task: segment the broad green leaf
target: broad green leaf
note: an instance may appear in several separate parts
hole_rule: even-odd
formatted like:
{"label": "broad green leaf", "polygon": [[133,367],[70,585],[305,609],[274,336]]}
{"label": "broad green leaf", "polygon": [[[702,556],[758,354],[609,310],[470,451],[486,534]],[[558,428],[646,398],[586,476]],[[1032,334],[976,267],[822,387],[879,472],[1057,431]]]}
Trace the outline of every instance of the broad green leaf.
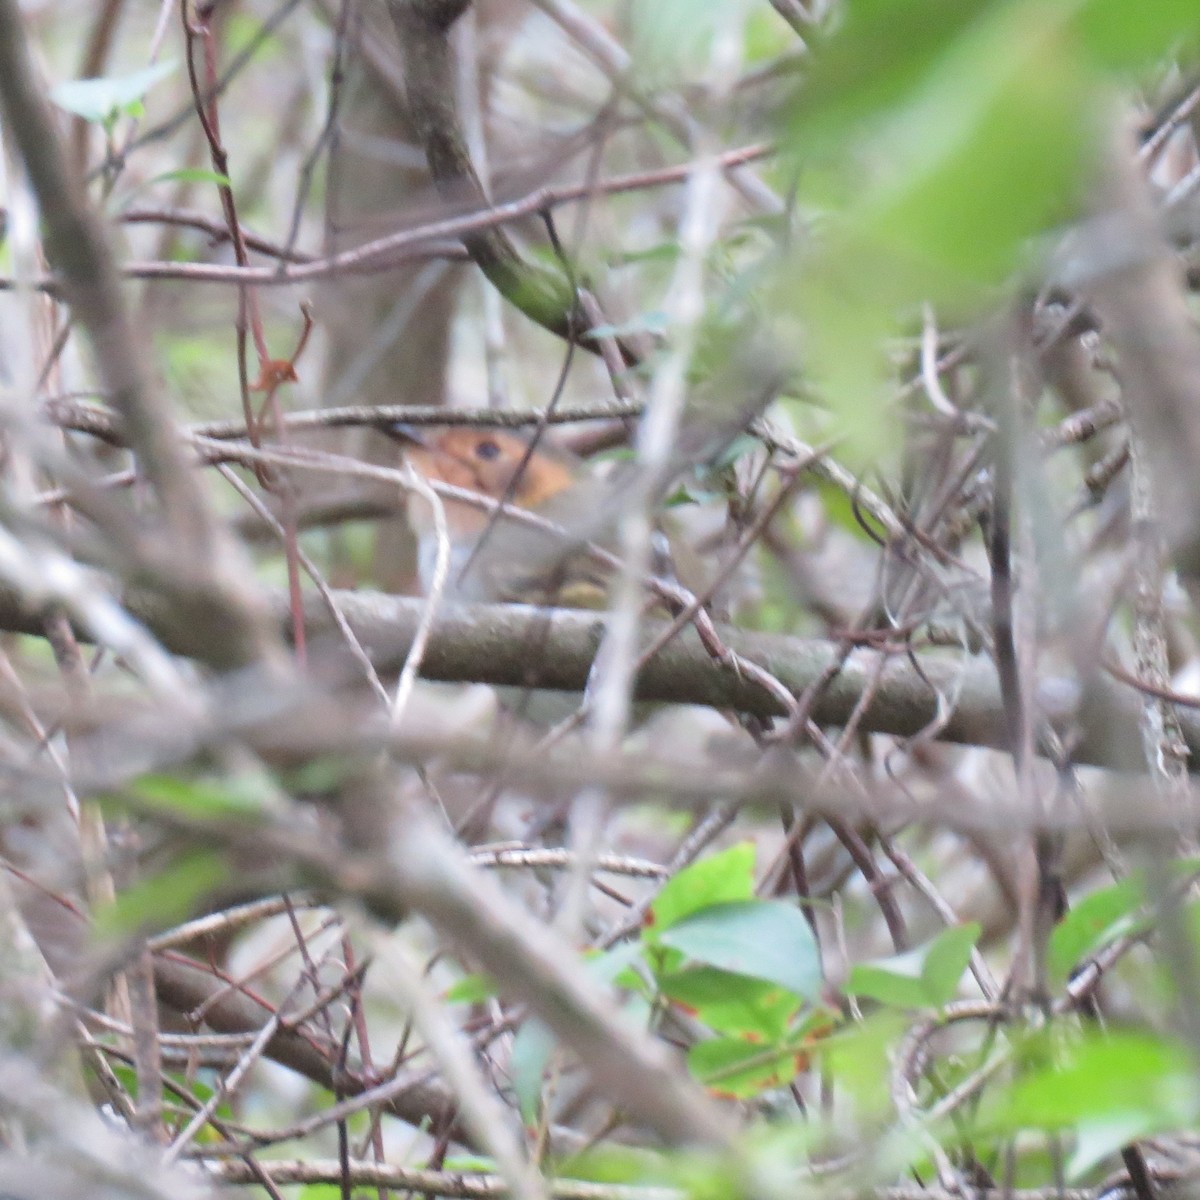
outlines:
{"label": "broad green leaf", "polygon": [[794,146],[803,155],[841,145],[849,134],[861,132],[861,125],[906,103],[920,90],[936,63],[975,20],[993,6],[994,0],[859,0],[845,6],[845,19],[831,39],[816,45],[799,93],[789,108]]}
{"label": "broad green leaf", "polygon": [[952,299],[962,286],[997,282],[1018,265],[1017,252],[1023,240],[1072,214],[1077,195],[1078,179],[1091,139],[1091,107],[1094,102],[1087,72],[1073,43],[1054,20],[1041,19],[1035,5],[1023,4],[1014,9],[1012,20],[995,20],[968,40],[926,82],[925,92],[909,109],[898,114],[891,128],[893,172],[890,179],[869,191],[855,223],[865,244],[899,256],[900,267],[907,261],[914,282]]}
{"label": "broad green leaf", "polygon": [[1064,984],[1080,961],[1123,934],[1135,924],[1134,917],[1143,900],[1142,888],[1135,881],[1127,879],[1093,892],[1078,902],[1055,927],[1049,939],[1047,961],[1052,981],[1057,985]]}
{"label": "broad green leaf", "polygon": [[902,954],[871,962],[856,964],[852,969],[845,990],[848,995],[869,997],[892,1007],[913,1008],[942,1005],[952,999],[980,932],[978,923],[947,928],[930,942]]}
{"label": "broad green leaf", "polygon": [[113,903],[98,910],[95,921],[96,933],[103,938],[120,938],[138,931],[166,929],[194,915],[202,898],[212,893],[228,879],[229,867],[223,855],[212,851],[198,851],[188,855],[169,867],[121,892]]}
{"label": "broad green leaf", "polygon": [[173,61],[163,61],[128,75],[68,81],[56,85],[50,92],[51,99],[62,108],[89,121],[103,122],[141,102],[152,86],[174,72],[177,64]]}
{"label": "broad green leaf", "polygon": [[805,1062],[804,1052],[784,1047],[773,1049],[735,1038],[719,1037],[698,1043],[688,1051],[688,1068],[698,1081],[717,1094],[733,1098],[744,1098],[786,1086]]}
{"label": "broad green leaf", "polygon": [[523,1121],[528,1125],[536,1124],[540,1109],[543,1081],[555,1044],[553,1036],[545,1026],[535,1019],[529,1019],[522,1025],[513,1041],[511,1056],[511,1070],[513,1087]]}
{"label": "broad green leaf", "polygon": [[1024,1128],[1047,1130],[1074,1128],[1087,1131],[1079,1164],[1097,1160],[1134,1137],[1189,1126],[1200,1117],[1200,1093],[1189,1053],[1180,1044],[1145,1033],[1088,1033],[1072,1043],[1055,1047],[1053,1059],[1014,1083],[1006,1095],[992,1097],[992,1125],[1008,1133]]}
{"label": "broad green leaf", "polygon": [[807,921],[797,907],[784,901],[745,900],[712,905],[690,915],[660,933],[660,943],[682,952],[693,960],[736,974],[773,983],[808,1001],[817,998],[822,982],[818,949]]}
{"label": "broad green leaf", "polygon": [[663,887],[650,909],[643,935],[646,941],[656,941],[663,931],[700,909],[721,903],[752,898],[754,885],[755,846],[749,842],[742,842],[724,851],[701,860],[682,870]]}
{"label": "broad green leaf", "polygon": [[702,965],[670,973],[659,980],[660,992],[664,997],[685,1008],[711,1029],[717,1032],[763,1043],[777,1041],[785,1035],[792,1019],[801,1008],[801,1000],[792,992],[775,984]]}

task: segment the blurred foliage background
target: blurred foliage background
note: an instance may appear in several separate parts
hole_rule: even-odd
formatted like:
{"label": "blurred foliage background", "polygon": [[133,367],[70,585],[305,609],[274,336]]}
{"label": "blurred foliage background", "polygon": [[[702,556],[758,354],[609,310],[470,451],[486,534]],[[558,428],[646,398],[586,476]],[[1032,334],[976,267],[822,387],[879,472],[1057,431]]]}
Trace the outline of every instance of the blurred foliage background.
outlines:
{"label": "blurred foliage background", "polygon": [[[0,415],[4,446],[0,530],[0,1191],[17,1197],[400,1194],[648,1200],[719,1195],[1125,1197],[1191,1194],[1200,1171],[1200,908],[1196,802],[1200,401],[1197,11],[1180,0],[285,0],[0,0]],[[462,478],[403,461],[397,432],[428,450],[449,424],[470,429]],[[518,592],[465,587],[474,559],[519,570]],[[573,477],[553,506],[526,501],[540,469]],[[479,547],[454,524],[482,510]],[[494,485],[480,463],[520,461]]]}

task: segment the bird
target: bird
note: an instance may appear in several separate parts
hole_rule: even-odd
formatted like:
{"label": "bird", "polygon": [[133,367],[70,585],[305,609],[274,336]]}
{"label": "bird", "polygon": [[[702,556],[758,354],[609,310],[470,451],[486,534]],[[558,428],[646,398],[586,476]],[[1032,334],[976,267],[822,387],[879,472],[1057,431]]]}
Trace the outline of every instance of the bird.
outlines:
{"label": "bird", "polygon": [[[388,427],[387,434],[401,443],[407,463],[428,482],[447,484],[475,493],[505,507],[531,512],[568,531],[566,537],[495,515],[495,510],[447,497],[442,500],[450,546],[450,565],[445,592],[446,598],[466,602],[522,602],[563,607],[600,608],[605,603],[606,581],[603,568],[584,554],[581,539],[569,536],[602,498],[602,489],[590,486],[581,460],[564,450],[547,445],[533,446],[522,437],[507,431],[454,426],[431,430],[400,424]],[[428,503],[415,495],[409,502],[408,515],[418,542],[418,575],[423,592],[431,590],[438,552],[434,513]]]}

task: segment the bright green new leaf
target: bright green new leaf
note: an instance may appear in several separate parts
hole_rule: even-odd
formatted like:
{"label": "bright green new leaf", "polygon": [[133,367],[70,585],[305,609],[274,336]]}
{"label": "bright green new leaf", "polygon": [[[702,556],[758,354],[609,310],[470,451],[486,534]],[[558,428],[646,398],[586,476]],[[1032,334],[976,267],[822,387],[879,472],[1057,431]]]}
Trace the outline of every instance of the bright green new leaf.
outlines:
{"label": "bright green new leaf", "polygon": [[140,103],[152,86],[175,71],[177,64],[172,60],[155,64],[126,76],[106,77],[62,82],[50,90],[51,99],[62,108],[91,122],[102,123]]}
{"label": "bright green new leaf", "polygon": [[980,932],[980,926],[976,923],[947,928],[931,941],[902,954],[854,966],[845,988],[848,995],[869,997],[892,1007],[913,1008],[943,1005],[953,998]]}
{"label": "bright green new leaf", "polygon": [[650,942],[657,941],[663,931],[695,912],[716,904],[753,898],[755,847],[751,842],[742,842],[724,851],[701,860],[682,870],[663,887],[650,909],[643,939]]}
{"label": "bright green new leaf", "polygon": [[744,900],[711,905],[679,921],[660,933],[660,943],[679,951],[691,959],[725,971],[776,984],[806,1001],[818,997],[822,982],[818,947],[807,922],[797,906],[781,901]]}

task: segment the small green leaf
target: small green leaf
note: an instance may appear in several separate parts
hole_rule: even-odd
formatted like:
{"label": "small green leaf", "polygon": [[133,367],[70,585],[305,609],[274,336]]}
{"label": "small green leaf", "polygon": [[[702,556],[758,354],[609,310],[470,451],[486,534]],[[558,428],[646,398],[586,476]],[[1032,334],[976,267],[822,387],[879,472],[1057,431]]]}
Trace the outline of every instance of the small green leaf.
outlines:
{"label": "small green leaf", "polygon": [[1135,926],[1134,915],[1142,903],[1142,887],[1130,878],[1091,893],[1075,905],[1053,929],[1048,943],[1047,962],[1053,983],[1064,984],[1078,963]]}
{"label": "small green leaf", "polygon": [[130,795],[150,806],[174,810],[185,816],[196,819],[242,818],[262,814],[265,799],[263,780],[252,775],[222,779],[186,779],[165,775],[147,775],[136,781],[128,790]]}
{"label": "small green leaf", "polygon": [[848,995],[869,997],[892,1007],[913,1008],[943,1005],[953,997],[981,929],[977,923],[947,928],[931,941],[903,954],[854,966],[845,988]]}
{"label": "small green leaf", "polygon": [[443,1164],[445,1171],[479,1173],[495,1173],[496,1165],[494,1160],[482,1155],[462,1154],[464,1155],[448,1155]]}
{"label": "small green leaf", "polygon": [[698,503],[698,499],[686,486],[680,485],[676,490],[669,494],[662,502],[663,508],[676,508]]}
{"label": "small green leaf", "polygon": [[105,77],[62,82],[51,89],[50,96],[55,103],[66,110],[89,121],[100,123],[110,120],[115,114],[126,113],[134,115],[133,108],[138,106],[151,87],[172,73],[178,65],[173,61],[164,61],[125,76]]}
{"label": "small green leaf", "polygon": [[232,187],[231,181],[228,176],[210,169],[198,168],[182,168],[157,175],[147,181],[147,186],[164,182],[205,183],[211,183],[221,187]]}
{"label": "small green leaf", "polygon": [[661,931],[660,944],[676,949],[696,961],[729,972],[776,984],[804,1000],[816,999],[822,983],[818,948],[807,921],[796,906],[782,901],[745,900],[711,905]]}
{"label": "small green leaf", "polygon": [[196,912],[200,900],[214,891],[227,880],[229,871],[224,855],[211,851],[199,851],[188,855],[167,869],[121,892],[113,903],[98,910],[95,921],[96,932],[102,938],[120,938],[138,931],[168,928],[189,918]]}
{"label": "small green leaf", "polygon": [[701,860],[682,870],[663,887],[650,909],[644,936],[647,941],[656,941],[663,931],[695,912],[715,904],[752,898],[754,885],[755,846],[749,842],[743,842],[717,854]]}
{"label": "small green leaf", "polygon": [[443,998],[446,1003],[479,1003],[496,995],[497,991],[494,981],[488,976],[481,974],[472,974],[463,977],[445,991]]}
{"label": "small green leaf", "polygon": [[345,1193],[344,1189],[340,1184],[320,1183],[310,1183],[303,1186],[297,1194],[298,1200],[344,1200]]}

